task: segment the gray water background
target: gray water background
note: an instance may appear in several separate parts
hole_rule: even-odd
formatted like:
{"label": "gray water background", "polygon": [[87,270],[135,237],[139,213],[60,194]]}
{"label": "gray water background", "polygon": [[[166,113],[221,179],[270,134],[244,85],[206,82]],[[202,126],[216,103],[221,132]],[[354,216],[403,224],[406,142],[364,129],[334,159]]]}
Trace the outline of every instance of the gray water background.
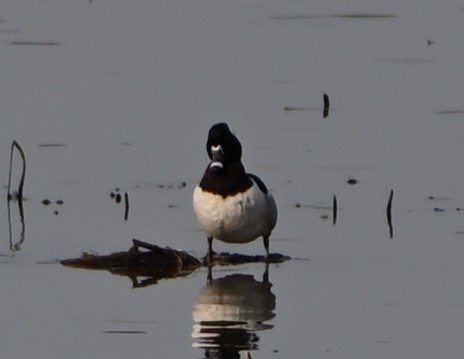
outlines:
{"label": "gray water background", "polygon": [[[258,331],[258,348],[250,353],[255,358],[283,357],[336,358],[459,358],[463,354],[464,302],[463,167],[464,157],[464,5],[459,1],[219,1],[91,1],[4,1],[0,6],[0,182],[7,185],[10,143],[16,139],[28,156],[25,190],[25,235],[20,250],[11,251],[5,188],[0,213],[0,346],[1,358],[111,358],[200,358],[205,351],[194,347],[192,314],[199,294],[206,283],[206,271],[144,288],[133,289],[131,280],[108,273],[64,268],[56,261],[90,252],[104,254],[127,249],[134,238],[203,255],[207,244],[191,209],[191,194],[207,163],[205,148],[206,132],[214,122],[228,122],[243,143],[245,168],[261,176],[272,190],[279,207],[279,221],[271,239],[271,250],[296,259],[268,269],[276,304],[268,329]],[[257,264],[214,270],[215,277],[247,273],[260,280],[265,268]],[[260,254],[263,250],[261,241],[241,246],[215,244],[215,249]],[[130,218],[125,222],[123,205],[115,203],[109,194],[118,192],[130,195]],[[19,241],[21,229],[16,204],[12,203],[12,242]],[[393,188],[393,239],[389,234],[385,206]],[[328,118],[322,118],[323,94],[328,93],[331,104]],[[337,225],[332,225],[332,195],[338,197]]]}

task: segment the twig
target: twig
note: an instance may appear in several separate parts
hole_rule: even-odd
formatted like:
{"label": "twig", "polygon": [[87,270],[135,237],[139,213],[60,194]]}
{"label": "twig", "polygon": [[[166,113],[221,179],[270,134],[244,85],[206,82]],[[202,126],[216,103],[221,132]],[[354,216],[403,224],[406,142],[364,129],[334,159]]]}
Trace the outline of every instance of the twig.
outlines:
{"label": "twig", "polygon": [[129,212],[129,197],[127,192],[124,193],[125,207],[124,220],[126,221],[128,220]]}
{"label": "twig", "polygon": [[21,146],[15,141],[13,141],[11,146],[10,155],[9,177],[8,182],[8,198],[10,201],[13,197],[11,190],[11,181],[13,169],[13,157],[15,147],[21,156],[23,164],[22,168],[22,172],[18,188],[17,196],[16,197],[18,201],[23,201],[23,192],[26,170],[26,161],[25,154]]}
{"label": "twig", "polygon": [[[21,146],[15,141],[13,141],[11,146],[10,155],[9,175],[7,191],[8,191],[7,209],[9,232],[9,236],[10,250],[13,252],[19,250],[25,238],[25,222],[24,218],[23,195],[25,178],[26,168],[26,160],[24,152]],[[14,148],[16,148],[18,152],[19,152],[23,162],[22,171],[17,193],[14,197],[11,191],[11,181],[13,169]],[[13,198],[17,199],[20,220],[21,226],[21,231],[19,235],[19,240],[17,243],[13,243],[13,228],[11,216],[11,212],[10,203]]]}
{"label": "twig", "polygon": [[324,106],[323,113],[323,118],[327,118],[328,117],[330,104],[328,95],[325,92],[323,95]]}
{"label": "twig", "polygon": [[337,199],[335,195],[333,195],[333,209],[332,207],[333,213],[333,225],[337,224],[336,223],[337,217],[337,209],[338,211],[337,206],[338,208],[337,203]]}
{"label": "twig", "polygon": [[390,238],[393,238],[393,234],[392,215],[392,202],[394,194],[393,188],[390,192],[389,198],[388,200],[386,212],[387,216],[387,221],[389,228],[389,234]]}

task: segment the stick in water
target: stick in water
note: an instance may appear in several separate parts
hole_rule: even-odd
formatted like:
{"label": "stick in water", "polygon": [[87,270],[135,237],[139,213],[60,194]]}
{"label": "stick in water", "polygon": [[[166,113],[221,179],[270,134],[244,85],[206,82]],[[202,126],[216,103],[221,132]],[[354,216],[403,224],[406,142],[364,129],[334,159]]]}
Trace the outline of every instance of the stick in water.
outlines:
{"label": "stick in water", "polygon": [[329,106],[330,108],[329,98],[327,94],[325,92],[323,95],[324,106],[323,113],[323,118],[327,118],[329,113]]}
{"label": "stick in water", "polygon": [[386,212],[387,216],[387,221],[389,228],[389,232],[390,238],[393,238],[393,234],[392,215],[392,202],[394,193],[393,188],[390,192],[389,198],[388,200]]}
{"label": "stick in water", "polygon": [[333,225],[337,224],[336,223],[337,217],[337,199],[335,195],[333,195]]}
{"label": "stick in water", "polygon": [[11,192],[11,180],[13,169],[13,160],[14,148],[18,151],[22,159],[23,164],[21,176],[18,188],[17,196],[16,197],[18,201],[23,201],[23,192],[26,170],[26,160],[24,152],[21,146],[15,141],[13,141],[11,146],[10,155],[9,180],[8,178],[8,200],[12,200],[13,196]]}
{"label": "stick in water", "polygon": [[125,205],[125,209],[124,220],[126,221],[128,220],[129,212],[129,197],[127,192],[124,193]]}
{"label": "stick in water", "polygon": [[[12,252],[20,250],[21,246],[24,241],[25,237],[25,222],[24,218],[23,195],[24,184],[25,180],[26,166],[26,160],[24,152],[20,145],[15,141],[13,141],[11,146],[10,155],[9,177],[8,182],[8,186],[7,190],[8,192],[7,211],[8,215],[9,237],[10,249]],[[18,188],[17,194],[13,195],[11,189],[11,181],[13,169],[13,164],[14,152],[15,148],[19,153],[23,161],[22,172]],[[19,235],[19,240],[15,242],[13,240],[13,228],[11,214],[10,203],[12,199],[16,199],[18,204],[19,216],[20,217],[21,229]]]}

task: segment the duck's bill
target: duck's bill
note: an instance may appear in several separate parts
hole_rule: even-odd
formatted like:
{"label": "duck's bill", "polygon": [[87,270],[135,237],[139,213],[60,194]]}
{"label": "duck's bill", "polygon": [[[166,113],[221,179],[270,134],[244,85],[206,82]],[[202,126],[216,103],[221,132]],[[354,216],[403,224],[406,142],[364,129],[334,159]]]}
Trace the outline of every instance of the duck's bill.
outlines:
{"label": "duck's bill", "polygon": [[222,163],[224,160],[224,153],[222,148],[221,145],[213,146],[215,145],[211,146],[211,158],[213,163],[217,162],[222,164]]}

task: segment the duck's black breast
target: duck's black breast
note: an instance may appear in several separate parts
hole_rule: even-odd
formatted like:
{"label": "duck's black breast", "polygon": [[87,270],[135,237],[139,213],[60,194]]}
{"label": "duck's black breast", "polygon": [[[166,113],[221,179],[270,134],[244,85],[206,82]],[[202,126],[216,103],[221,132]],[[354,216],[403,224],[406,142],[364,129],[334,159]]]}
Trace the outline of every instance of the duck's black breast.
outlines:
{"label": "duck's black breast", "polygon": [[[219,195],[224,198],[238,194],[243,193],[252,187],[253,183],[248,174],[246,174],[242,164],[240,163],[233,163],[235,164],[230,164],[221,169],[212,169],[208,166],[199,185],[202,190],[211,193]],[[263,183],[258,178],[258,181],[255,180],[261,189],[259,182]],[[257,176],[253,176],[253,178]],[[265,189],[264,183],[263,185]]]}

